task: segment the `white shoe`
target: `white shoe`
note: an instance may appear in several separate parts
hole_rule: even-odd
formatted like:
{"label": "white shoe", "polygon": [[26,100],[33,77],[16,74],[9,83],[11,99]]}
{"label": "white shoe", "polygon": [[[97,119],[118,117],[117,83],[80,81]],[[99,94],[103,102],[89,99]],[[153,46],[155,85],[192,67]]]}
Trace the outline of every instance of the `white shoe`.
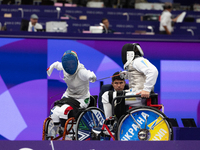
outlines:
{"label": "white shoe", "polygon": [[58,133],[58,131],[59,127],[58,129],[59,125],[54,125],[50,130],[48,136],[51,137],[55,138]]}
{"label": "white shoe", "polygon": [[65,140],[72,141],[72,138],[70,136],[66,135],[65,138]]}

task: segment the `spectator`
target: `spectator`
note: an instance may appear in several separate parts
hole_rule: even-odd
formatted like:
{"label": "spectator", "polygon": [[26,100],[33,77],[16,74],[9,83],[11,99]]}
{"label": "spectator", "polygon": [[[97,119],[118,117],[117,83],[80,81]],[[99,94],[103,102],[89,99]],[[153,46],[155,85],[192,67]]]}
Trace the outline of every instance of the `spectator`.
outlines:
{"label": "spectator", "polygon": [[176,21],[178,17],[178,15],[176,18],[172,19],[172,15],[171,13],[172,9],[172,5],[169,3],[167,3],[163,6],[164,10],[161,15],[160,20],[160,24],[159,28],[160,34],[164,34],[171,35],[171,34],[173,31],[173,25],[172,27],[173,22],[177,22]]}
{"label": "spectator", "polygon": [[109,27],[109,20],[107,18],[103,18],[101,22],[104,24],[103,29],[103,33],[114,33],[115,31],[110,28]]}
{"label": "spectator", "polygon": [[43,29],[42,25],[38,23],[38,19],[39,19],[37,15],[36,14],[32,14],[30,18],[30,21],[28,27],[28,32],[37,32],[37,30],[39,30]]}

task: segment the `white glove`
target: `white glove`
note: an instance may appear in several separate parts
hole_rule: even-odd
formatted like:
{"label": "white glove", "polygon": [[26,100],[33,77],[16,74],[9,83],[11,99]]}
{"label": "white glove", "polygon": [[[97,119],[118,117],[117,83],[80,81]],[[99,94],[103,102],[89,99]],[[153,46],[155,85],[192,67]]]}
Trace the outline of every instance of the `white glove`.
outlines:
{"label": "white glove", "polygon": [[96,76],[92,77],[91,78],[90,76],[89,81],[93,83],[96,81]]}
{"label": "white glove", "polygon": [[48,76],[50,76],[54,68],[52,64],[48,69],[47,67],[47,71],[46,69]]}
{"label": "white glove", "polygon": [[89,77],[89,81],[93,83],[96,81],[96,75],[93,73],[94,74]]}
{"label": "white glove", "polygon": [[59,62],[57,61],[53,63],[54,64],[51,64],[49,68],[46,69],[48,70],[46,70],[49,77],[53,71],[54,67],[55,68],[58,70],[63,70],[62,64]]}
{"label": "white glove", "polygon": [[128,77],[128,72],[126,71],[120,71],[119,75],[120,73],[120,78],[123,79],[127,79]]}

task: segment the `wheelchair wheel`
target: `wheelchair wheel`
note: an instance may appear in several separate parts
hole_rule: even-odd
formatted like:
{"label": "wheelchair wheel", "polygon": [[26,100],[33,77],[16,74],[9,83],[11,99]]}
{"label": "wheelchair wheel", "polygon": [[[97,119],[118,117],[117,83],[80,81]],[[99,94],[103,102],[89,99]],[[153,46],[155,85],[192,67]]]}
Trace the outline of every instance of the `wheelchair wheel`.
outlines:
{"label": "wheelchair wheel", "polygon": [[48,137],[48,135],[50,131],[54,126],[53,120],[52,119],[48,117],[48,118],[45,119],[43,126],[43,135],[42,140],[51,140],[49,138],[51,137]]}
{"label": "wheelchair wheel", "polygon": [[90,107],[85,110],[85,111],[81,113],[77,120],[76,127],[75,136],[75,140],[83,141],[88,140],[92,140],[92,129],[95,125],[95,127],[102,126],[105,120],[106,119],[104,114],[102,110],[98,108],[94,107]]}
{"label": "wheelchair wheel", "polygon": [[128,111],[126,115],[122,116],[119,121],[117,130],[116,139],[122,141],[139,141],[143,140],[148,141],[165,141],[172,140],[173,138],[173,130],[171,124],[168,122],[168,118],[160,111],[158,109],[146,106],[141,106],[143,107],[136,107]]}

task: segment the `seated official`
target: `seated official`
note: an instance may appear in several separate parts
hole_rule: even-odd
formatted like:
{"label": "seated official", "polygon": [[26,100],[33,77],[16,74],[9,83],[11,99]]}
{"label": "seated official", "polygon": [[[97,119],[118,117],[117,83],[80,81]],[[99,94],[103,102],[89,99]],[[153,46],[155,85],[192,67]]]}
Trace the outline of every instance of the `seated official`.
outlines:
{"label": "seated official", "polygon": [[38,29],[43,29],[42,25],[38,23],[38,19],[39,19],[37,15],[36,14],[32,14],[30,20],[28,28],[28,32],[37,32]]}
{"label": "seated official", "polygon": [[103,29],[103,33],[114,33],[115,31],[110,28],[109,27],[109,22],[107,18],[103,18],[101,22],[104,24]]}
{"label": "seated official", "polygon": [[30,22],[29,20],[22,19],[21,24],[21,31],[36,32],[39,30],[43,30],[43,29],[42,25],[38,23],[38,19],[39,19],[37,15],[36,14],[32,14],[30,18]]}
{"label": "seated official", "polygon": [[120,76],[115,76],[114,75],[120,74],[118,73],[120,72],[115,72],[113,75],[114,77],[112,77],[112,83],[110,84],[102,85],[99,95],[98,102],[98,107],[103,110],[102,96],[105,92],[109,93],[109,91],[121,91],[126,89],[130,89],[129,88],[124,79],[121,79]]}

